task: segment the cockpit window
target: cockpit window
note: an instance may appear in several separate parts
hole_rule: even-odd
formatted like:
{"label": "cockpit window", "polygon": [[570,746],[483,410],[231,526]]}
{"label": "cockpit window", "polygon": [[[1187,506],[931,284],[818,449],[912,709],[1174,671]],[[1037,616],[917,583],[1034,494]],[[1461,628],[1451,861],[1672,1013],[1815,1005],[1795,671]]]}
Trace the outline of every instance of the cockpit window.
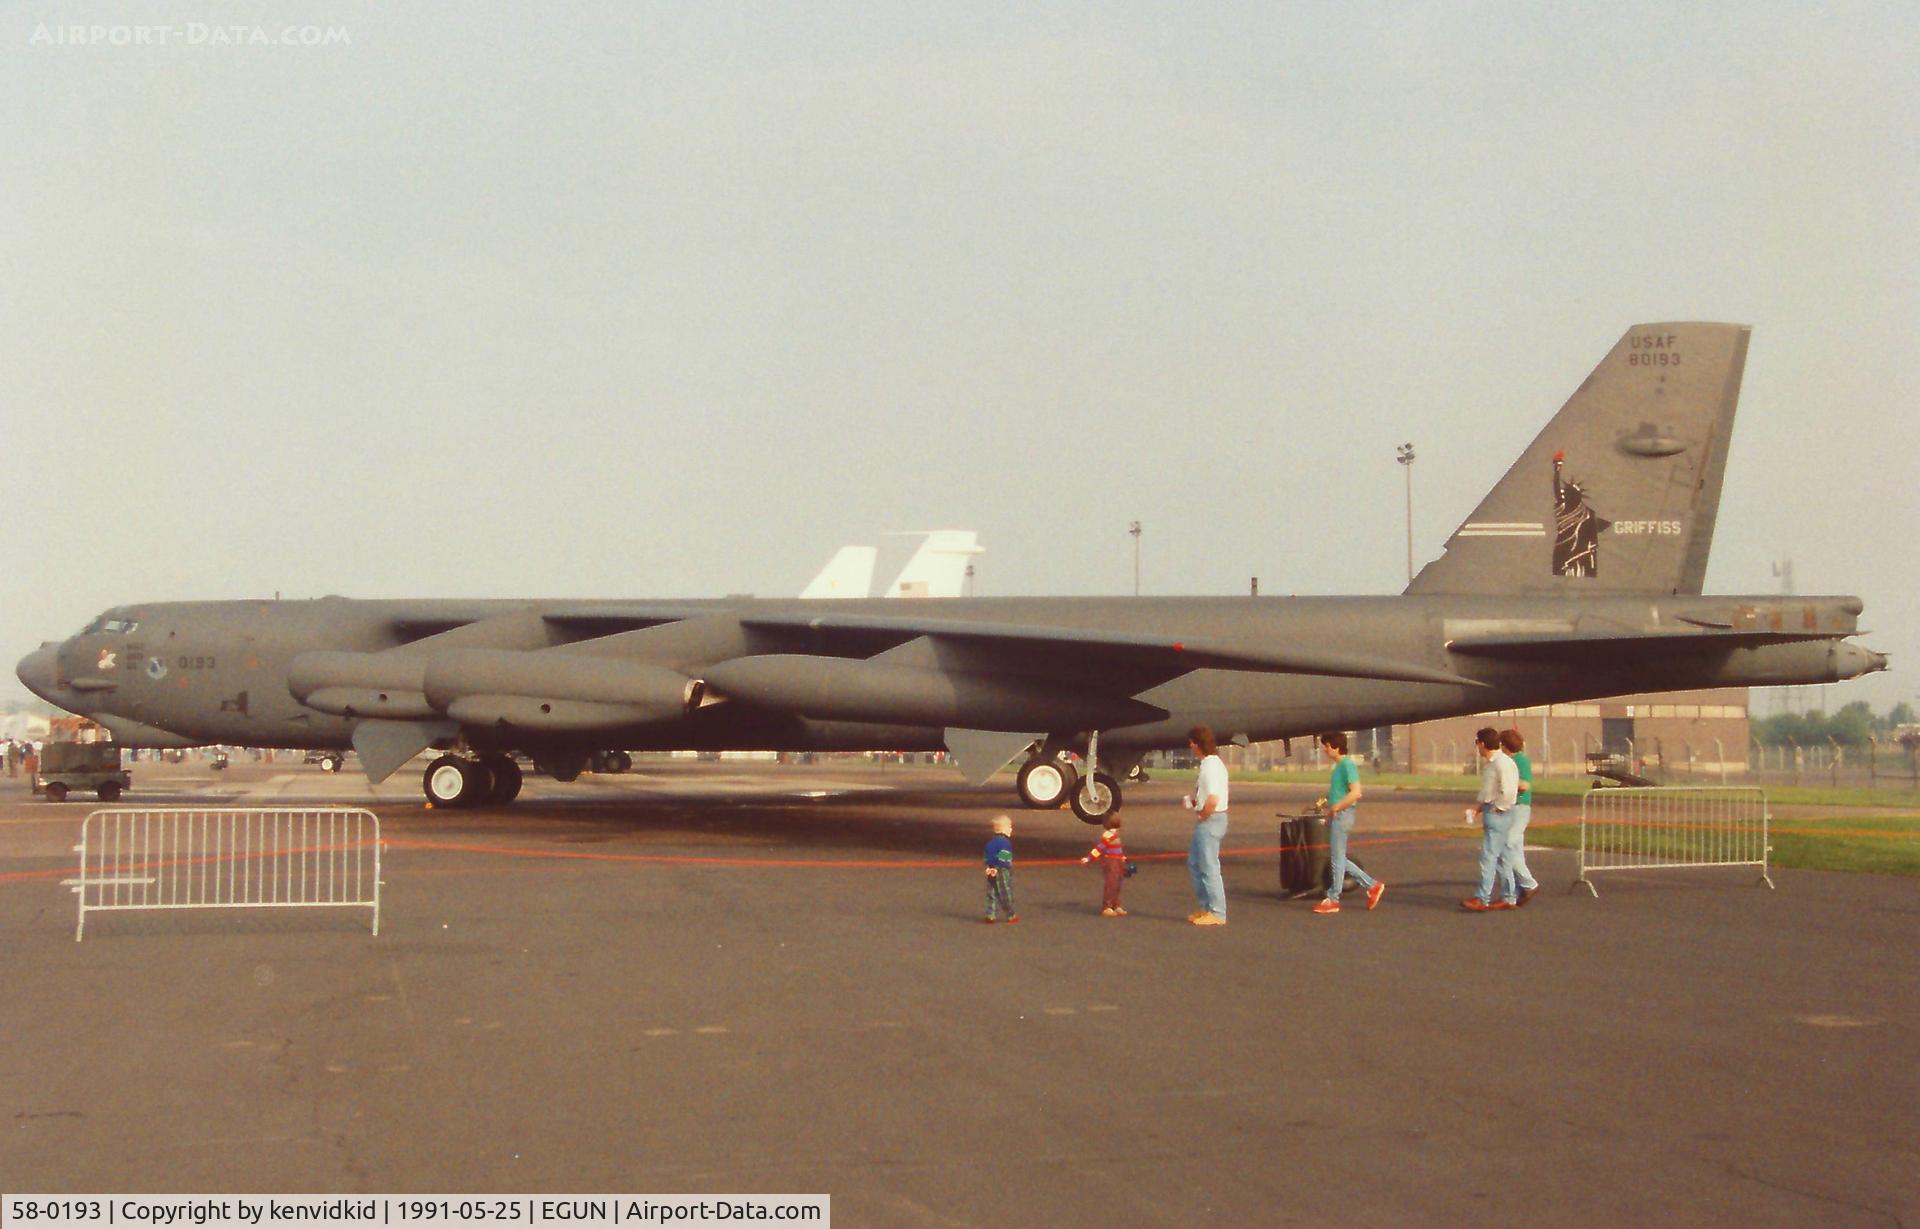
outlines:
{"label": "cockpit window", "polygon": [[83,629],[82,635],[108,634],[113,635],[123,635],[132,633],[139,626],[137,621],[103,615],[97,618]]}

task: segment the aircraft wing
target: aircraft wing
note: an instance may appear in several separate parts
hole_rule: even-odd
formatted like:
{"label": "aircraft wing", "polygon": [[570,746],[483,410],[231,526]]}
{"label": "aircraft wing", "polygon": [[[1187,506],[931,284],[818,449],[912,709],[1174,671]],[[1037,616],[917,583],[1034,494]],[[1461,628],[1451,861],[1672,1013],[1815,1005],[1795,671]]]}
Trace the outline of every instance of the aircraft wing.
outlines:
{"label": "aircraft wing", "polygon": [[680,603],[605,601],[569,605],[431,600],[394,606],[387,622],[409,643],[472,625],[496,620],[519,609],[535,613],[547,621],[581,634],[598,635],[635,630],[694,617],[711,610]]}
{"label": "aircraft wing", "polygon": [[1081,667],[1073,672],[1110,670],[1139,671],[1161,681],[1206,668],[1479,686],[1476,681],[1452,672],[1408,663],[1301,647],[1266,648],[1213,639],[1011,624],[968,622],[906,616],[796,613],[747,616],[741,623],[747,628],[798,640],[803,647],[838,656],[868,656],[900,648],[919,638],[964,648],[980,668],[1002,658],[1008,667],[1025,666],[1040,658],[1056,666]]}

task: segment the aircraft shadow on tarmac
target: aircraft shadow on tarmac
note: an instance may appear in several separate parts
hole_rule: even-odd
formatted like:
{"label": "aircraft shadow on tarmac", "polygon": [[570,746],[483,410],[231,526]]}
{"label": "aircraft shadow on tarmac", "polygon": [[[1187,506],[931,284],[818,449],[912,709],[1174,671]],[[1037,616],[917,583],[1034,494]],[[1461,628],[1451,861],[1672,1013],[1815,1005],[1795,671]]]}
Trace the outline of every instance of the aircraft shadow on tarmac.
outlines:
{"label": "aircraft shadow on tarmac", "polygon": [[[449,839],[482,839],[507,833],[569,845],[631,845],[637,854],[656,844],[696,845],[718,857],[752,853],[771,857],[864,854],[883,857],[957,859],[976,857],[988,838],[991,817],[1009,811],[994,794],[956,789],[860,790],[820,797],[758,794],[655,798],[632,792],[613,798],[522,798],[508,811],[437,811],[388,817],[388,834]],[[1064,812],[1015,811],[1020,855],[1026,860],[1080,857],[1099,832]]]}

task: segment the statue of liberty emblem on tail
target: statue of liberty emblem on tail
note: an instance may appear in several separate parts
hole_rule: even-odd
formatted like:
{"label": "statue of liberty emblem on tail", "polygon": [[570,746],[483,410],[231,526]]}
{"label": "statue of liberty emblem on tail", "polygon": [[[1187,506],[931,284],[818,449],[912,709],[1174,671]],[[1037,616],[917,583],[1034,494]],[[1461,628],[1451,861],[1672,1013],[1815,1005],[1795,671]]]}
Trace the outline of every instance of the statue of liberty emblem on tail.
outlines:
{"label": "statue of liberty emblem on tail", "polygon": [[1555,508],[1555,533],[1552,561],[1554,574],[1562,576],[1591,578],[1597,576],[1597,548],[1599,535],[1612,523],[1597,514],[1587,502],[1586,493],[1580,485],[1563,477],[1564,452],[1555,452],[1553,459],[1553,477]]}

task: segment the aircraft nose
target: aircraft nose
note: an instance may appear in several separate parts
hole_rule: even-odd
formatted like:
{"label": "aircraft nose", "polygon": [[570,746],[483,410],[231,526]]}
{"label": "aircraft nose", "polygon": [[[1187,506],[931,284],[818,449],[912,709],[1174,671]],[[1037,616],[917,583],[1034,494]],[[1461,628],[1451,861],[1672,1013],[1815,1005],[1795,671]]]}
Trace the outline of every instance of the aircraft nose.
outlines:
{"label": "aircraft nose", "polygon": [[51,703],[62,704],[56,666],[57,644],[47,643],[20,660],[16,668],[16,675],[23,684],[38,697]]}

